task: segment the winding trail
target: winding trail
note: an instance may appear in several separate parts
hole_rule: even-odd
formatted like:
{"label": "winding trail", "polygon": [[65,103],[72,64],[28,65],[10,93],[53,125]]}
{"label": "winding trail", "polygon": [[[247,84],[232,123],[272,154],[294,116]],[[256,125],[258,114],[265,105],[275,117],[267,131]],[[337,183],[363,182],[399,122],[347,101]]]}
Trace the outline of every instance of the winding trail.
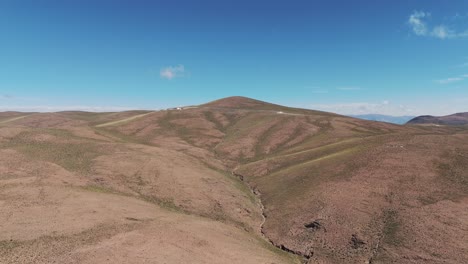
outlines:
{"label": "winding trail", "polygon": [[127,122],[131,121],[135,119],[143,117],[152,113],[154,112],[150,112],[148,113],[142,114],[133,116],[123,119],[109,122],[97,125],[94,127],[98,127],[97,128],[110,126]]}
{"label": "winding trail", "polygon": [[29,115],[25,115],[17,117],[11,118],[6,120],[0,121],[0,124],[3,124],[11,122],[22,119],[31,115],[32,114],[27,114]]}

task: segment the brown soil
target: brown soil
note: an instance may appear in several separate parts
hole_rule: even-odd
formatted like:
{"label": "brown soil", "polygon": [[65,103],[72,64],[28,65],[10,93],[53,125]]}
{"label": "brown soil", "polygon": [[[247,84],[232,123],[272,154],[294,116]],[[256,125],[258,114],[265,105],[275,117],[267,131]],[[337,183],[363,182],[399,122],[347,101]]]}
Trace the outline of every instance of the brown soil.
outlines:
{"label": "brown soil", "polygon": [[294,263],[464,263],[468,262],[468,146],[468,131],[460,127],[402,126],[359,120],[322,112],[284,107],[242,97],[231,97],[196,107],[155,112],[135,111],[116,113],[63,112],[46,114],[30,113],[0,113],[0,263]]}

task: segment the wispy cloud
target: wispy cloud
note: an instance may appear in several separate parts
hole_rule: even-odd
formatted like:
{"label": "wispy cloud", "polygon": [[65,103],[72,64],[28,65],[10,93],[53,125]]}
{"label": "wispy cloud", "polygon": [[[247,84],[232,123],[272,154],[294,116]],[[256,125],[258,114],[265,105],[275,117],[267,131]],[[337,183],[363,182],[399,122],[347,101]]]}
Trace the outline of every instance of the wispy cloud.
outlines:
{"label": "wispy cloud", "polygon": [[434,27],[434,29],[432,31],[432,35],[437,38],[443,39],[448,38],[452,38],[456,36],[457,34],[451,29],[446,26],[442,25],[441,25]]}
{"label": "wispy cloud", "polygon": [[411,28],[414,34],[418,36],[432,37],[440,39],[444,39],[459,38],[468,37],[468,29],[462,30],[456,30],[449,26],[442,24],[434,26],[429,26],[427,20],[431,19],[431,14],[427,12],[421,11],[414,11],[409,17],[407,21]]}
{"label": "wispy cloud", "polygon": [[456,13],[456,14],[448,18],[448,19],[453,21],[454,20],[464,20],[468,19],[468,13],[464,14]]}
{"label": "wispy cloud", "polygon": [[345,103],[329,104],[320,104],[312,105],[311,108],[314,109],[348,115],[357,114],[373,114],[396,115],[412,115],[414,110],[411,108],[401,104],[393,104],[388,100],[383,100],[385,101],[372,103],[368,102]]}
{"label": "wispy cloud", "polygon": [[326,94],[330,91],[326,90],[322,90],[318,89],[319,90],[312,90],[311,92],[315,94]]}
{"label": "wispy cloud", "polygon": [[185,73],[185,69],[184,65],[178,65],[176,66],[169,66],[164,68],[160,70],[160,77],[164,79],[172,80],[172,79],[180,77],[184,77]]}
{"label": "wispy cloud", "polygon": [[464,79],[460,77],[453,77],[451,78],[444,79],[438,80],[436,81],[441,84],[445,84],[461,81]]}
{"label": "wispy cloud", "polygon": [[445,79],[436,80],[437,83],[442,84],[447,84],[462,81],[467,78],[468,78],[468,74],[464,74],[456,77],[447,78]]}
{"label": "wispy cloud", "polygon": [[340,87],[336,88],[339,90],[348,91],[354,91],[361,90],[361,87],[350,86],[346,86],[344,87]]}
{"label": "wispy cloud", "polygon": [[430,13],[428,13],[420,11],[415,11],[414,13],[410,15],[408,22],[411,26],[413,31],[416,35],[423,36],[427,34],[427,28],[426,24],[423,19],[430,16]]}
{"label": "wispy cloud", "polygon": [[84,105],[68,106],[59,106],[37,105],[33,105],[31,106],[0,106],[0,111],[9,111],[32,112],[47,112],[70,111],[78,111],[101,112],[114,112],[141,109],[137,107],[132,107],[110,106],[88,106]]}

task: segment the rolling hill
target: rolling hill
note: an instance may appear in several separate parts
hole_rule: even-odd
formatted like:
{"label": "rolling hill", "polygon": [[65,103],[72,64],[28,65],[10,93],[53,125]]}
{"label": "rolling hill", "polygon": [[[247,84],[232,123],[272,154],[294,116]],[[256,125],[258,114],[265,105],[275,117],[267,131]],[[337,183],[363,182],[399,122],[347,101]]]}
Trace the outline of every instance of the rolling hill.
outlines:
{"label": "rolling hill", "polygon": [[459,126],[468,125],[468,112],[466,113],[458,113],[450,115],[437,117],[438,116],[428,116],[430,115],[416,117],[408,121],[407,124],[425,124],[442,125]]}
{"label": "rolling hill", "polygon": [[468,225],[468,130],[459,127],[405,126],[362,120],[324,112],[286,107],[243,97],[230,97],[197,106],[161,111],[134,111],[115,113],[64,112],[52,113],[4,113],[0,115],[0,211],[0,263],[183,263],[464,263],[468,261],[466,232]]}

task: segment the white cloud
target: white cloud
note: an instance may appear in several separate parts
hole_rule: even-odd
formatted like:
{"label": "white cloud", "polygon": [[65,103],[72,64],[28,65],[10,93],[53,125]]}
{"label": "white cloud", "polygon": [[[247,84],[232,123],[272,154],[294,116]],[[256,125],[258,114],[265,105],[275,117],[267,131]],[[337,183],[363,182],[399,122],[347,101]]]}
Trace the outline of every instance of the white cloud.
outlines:
{"label": "white cloud", "polygon": [[393,105],[389,100],[385,100],[380,103],[359,102],[355,103],[349,103],[327,104],[320,104],[312,105],[310,108],[324,111],[331,112],[348,115],[369,114],[378,114],[399,116],[408,115],[413,115],[413,109],[404,105]]}
{"label": "white cloud", "polygon": [[435,81],[438,82],[440,84],[446,84],[456,82],[462,81],[466,78],[468,78],[468,74],[464,74],[457,77],[453,77],[439,80]]}
{"label": "white cloud", "polygon": [[183,77],[185,73],[185,69],[184,65],[178,65],[176,66],[169,66],[164,68],[160,70],[160,76],[161,78],[171,80],[175,78],[182,77]]}
{"label": "white cloud", "polygon": [[468,18],[468,13],[464,14],[456,13],[456,14],[448,19],[453,20],[464,20]]}
{"label": "white cloud", "polygon": [[427,34],[427,28],[426,24],[423,20],[423,18],[430,16],[430,13],[426,13],[421,11],[415,11],[414,13],[410,15],[408,22],[411,26],[414,33],[417,35],[423,36]]}
{"label": "white cloud", "polygon": [[425,20],[431,16],[431,14],[426,12],[420,11],[416,11],[408,17],[408,23],[415,35],[420,36],[432,37],[442,39],[457,38],[468,37],[468,30],[462,31],[457,31],[446,25],[440,24],[442,25],[437,25],[431,28]]}
{"label": "white cloud", "polygon": [[456,35],[453,30],[450,29],[445,26],[441,25],[435,27],[434,28],[431,33],[434,37],[442,39],[451,38],[455,37]]}
{"label": "white cloud", "polygon": [[349,86],[347,87],[339,87],[336,89],[340,90],[347,91],[352,91],[361,90],[361,88],[359,87]]}
{"label": "white cloud", "polygon": [[450,78],[439,80],[436,81],[441,84],[445,84],[461,81],[463,80],[463,78],[457,77],[453,77],[451,78]]}
{"label": "white cloud", "polygon": [[407,104],[397,103],[393,103],[387,100],[380,102],[367,102],[345,103],[315,104],[307,106],[312,109],[336,113],[344,115],[380,114],[382,115],[401,116],[435,115],[446,115],[461,112],[467,112],[467,106],[468,98],[464,98],[457,98],[446,104],[442,104],[438,101],[422,101],[414,100]]}
{"label": "white cloud", "polygon": [[311,92],[315,94],[324,94],[328,93],[328,90],[312,90]]}

